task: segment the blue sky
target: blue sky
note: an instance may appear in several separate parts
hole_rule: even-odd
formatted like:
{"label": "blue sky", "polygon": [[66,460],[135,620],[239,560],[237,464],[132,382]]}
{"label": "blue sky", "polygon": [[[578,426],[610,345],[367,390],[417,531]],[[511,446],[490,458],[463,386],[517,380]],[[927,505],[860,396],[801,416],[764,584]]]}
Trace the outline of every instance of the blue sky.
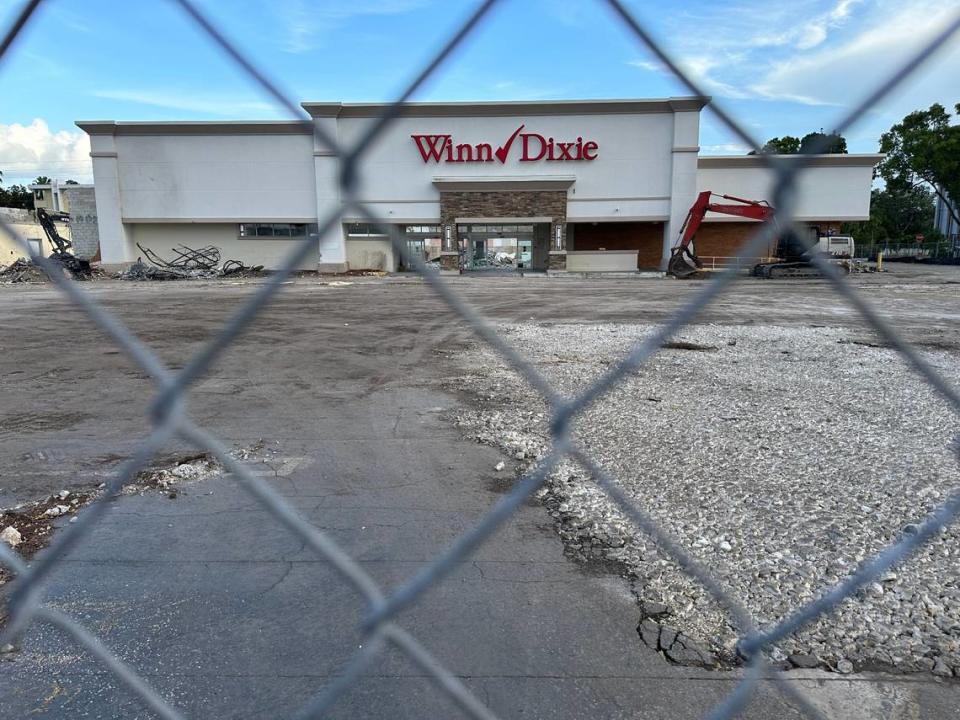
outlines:
{"label": "blue sky", "polygon": [[[90,180],[87,138],[73,124],[78,119],[168,120],[268,119],[284,117],[256,87],[215,50],[170,0],[49,0],[0,69],[0,167],[8,184],[42,175]],[[839,116],[960,7],[958,0],[797,0],[781,3],[759,0],[644,2],[629,0],[628,5],[720,104],[733,112],[758,139],[830,128]],[[396,94],[477,3],[463,0],[199,0],[200,7],[296,100],[386,101]],[[597,0],[503,0],[483,26],[473,33],[416,98],[422,100],[489,100],[658,97],[688,93]],[[851,152],[875,152],[879,134],[910,110],[938,101],[950,107],[960,100],[960,37],[894,97],[870,113],[848,136]],[[740,154],[747,149],[707,112],[700,133],[703,154]],[[6,26],[20,5],[20,0],[0,0],[0,21]]]}

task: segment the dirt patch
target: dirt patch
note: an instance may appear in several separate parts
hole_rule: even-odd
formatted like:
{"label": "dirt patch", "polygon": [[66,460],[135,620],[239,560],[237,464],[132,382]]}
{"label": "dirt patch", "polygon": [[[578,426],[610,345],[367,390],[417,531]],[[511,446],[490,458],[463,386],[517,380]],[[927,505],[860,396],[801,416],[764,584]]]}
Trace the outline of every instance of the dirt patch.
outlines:
{"label": "dirt patch", "polygon": [[[56,527],[55,522],[57,518],[72,518],[77,511],[89,503],[96,495],[96,489],[71,492],[64,490],[60,494],[51,496],[41,501],[0,511],[0,532],[7,532],[7,528],[14,528],[14,537],[19,536],[14,549],[25,560],[32,558],[38,551],[47,546]],[[0,587],[12,577],[10,570],[0,564]]]}
{"label": "dirt patch", "polygon": [[[5,533],[4,539],[24,560],[28,560],[49,544],[58,523],[72,522],[77,512],[98,497],[106,485],[102,483],[96,487],[72,491],[65,490],[39,501],[0,511],[0,532]],[[222,466],[207,453],[181,453],[165,455],[137,474],[133,482],[123,487],[121,495],[141,494],[150,490],[164,492],[171,499],[177,499],[181,484],[203,480],[220,471]],[[14,575],[6,566],[0,565],[0,587]]]}

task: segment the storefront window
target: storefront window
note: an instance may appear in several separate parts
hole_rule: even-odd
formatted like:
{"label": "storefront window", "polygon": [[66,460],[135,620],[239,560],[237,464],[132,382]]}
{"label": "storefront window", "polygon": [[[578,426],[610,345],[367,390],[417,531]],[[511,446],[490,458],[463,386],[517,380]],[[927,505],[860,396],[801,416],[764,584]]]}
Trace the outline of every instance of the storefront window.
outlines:
{"label": "storefront window", "polygon": [[239,227],[239,237],[279,237],[292,238],[303,237],[317,234],[317,225],[310,223],[242,223]]}
{"label": "storefront window", "polygon": [[381,227],[370,223],[350,223],[345,225],[347,235],[354,237],[384,236],[388,234],[386,228]]}

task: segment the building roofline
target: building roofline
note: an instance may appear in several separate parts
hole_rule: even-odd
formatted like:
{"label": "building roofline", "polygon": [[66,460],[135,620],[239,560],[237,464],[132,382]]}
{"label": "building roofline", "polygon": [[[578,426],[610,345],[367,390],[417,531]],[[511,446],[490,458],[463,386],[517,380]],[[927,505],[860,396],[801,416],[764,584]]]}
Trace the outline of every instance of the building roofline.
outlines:
{"label": "building roofline", "polygon": [[124,121],[77,121],[75,124],[90,135],[253,135],[281,135],[296,134],[309,135],[313,133],[313,125],[309,120],[295,121],[164,121],[157,122]]}
{"label": "building roofline", "polygon": [[[426,103],[407,103],[400,108],[399,117],[471,117],[630,114],[699,111],[711,101],[709,97],[690,96],[653,99],[613,99],[591,100],[444,102]],[[89,135],[113,136],[120,135],[217,135],[225,134],[243,135],[310,134],[314,131],[309,120],[269,121],[137,121],[81,120],[74,123]],[[390,103],[374,103],[304,102],[301,106],[314,118],[352,118],[379,117],[390,107]]]}
{"label": "building roofline", "polygon": [[[699,111],[710,102],[711,98],[704,96],[686,96],[651,99],[607,99],[585,100],[513,101],[423,102],[407,103],[400,107],[399,117],[489,117],[527,115],[572,115],[661,113],[687,111]],[[368,117],[379,117],[392,105],[388,103],[303,102],[302,106],[313,118]]]}
{"label": "building roofline", "polygon": [[813,167],[839,166],[856,167],[873,167],[883,159],[886,155],[877,153],[868,154],[846,154],[790,155],[747,155],[725,156],[699,156],[698,161],[698,168],[710,169],[715,168],[763,167],[767,165],[769,158],[773,158],[780,162],[788,162],[795,161],[801,157]]}

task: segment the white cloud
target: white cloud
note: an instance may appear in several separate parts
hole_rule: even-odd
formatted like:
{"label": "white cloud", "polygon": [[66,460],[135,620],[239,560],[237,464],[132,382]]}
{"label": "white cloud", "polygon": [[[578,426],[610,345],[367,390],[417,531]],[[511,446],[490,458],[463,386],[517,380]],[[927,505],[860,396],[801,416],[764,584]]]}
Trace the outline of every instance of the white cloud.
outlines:
{"label": "white cloud", "polygon": [[[891,74],[956,12],[956,3],[946,4],[938,0],[832,0],[827,5],[820,0],[771,6],[767,0],[760,6],[749,0],[744,5],[711,7],[702,15],[687,19],[687,32],[670,47],[681,66],[711,94],[722,99],[783,101],[810,106],[849,107]],[[913,109],[939,102],[952,106],[960,96],[960,37],[954,39],[951,50],[942,51],[935,62],[920,70],[873,113],[875,120],[881,117],[887,126]],[[644,70],[668,73],[660,62],[639,58],[628,63]],[[753,30],[758,17],[763,17],[762,31]],[[824,126],[837,119],[832,114],[821,121]]]}
{"label": "white cloud", "polygon": [[[783,14],[771,17],[768,12],[764,12],[764,24],[768,26],[787,27],[788,29],[772,33],[768,31],[747,38],[744,44],[754,47],[792,46],[802,50],[811,49],[820,45],[827,39],[831,31],[844,27],[851,16],[853,7],[865,0],[839,0],[832,7],[805,21],[796,17],[808,12],[808,6],[798,3],[791,8],[794,15]],[[749,12],[755,11],[751,6]]]}
{"label": "white cloud", "polygon": [[244,97],[229,95],[168,89],[157,89],[153,90],[109,90],[95,91],[93,95],[100,98],[134,103],[171,110],[210,115],[218,117],[234,117],[247,118],[253,116],[272,118],[277,117],[281,112],[276,103],[254,100]]}
{"label": "white cloud", "polygon": [[[748,90],[720,80],[714,74],[714,69],[729,67],[737,60],[738,54],[722,52],[714,56],[702,55],[691,55],[676,59],[680,69],[702,88],[706,93],[734,99],[746,99],[754,96]],[[646,70],[669,76],[673,75],[672,71],[659,61],[647,60],[630,60],[627,64]]]}
{"label": "white cloud", "polygon": [[283,45],[284,50],[291,53],[304,53],[314,48],[323,34],[336,28],[355,17],[386,16],[403,14],[425,5],[428,0],[329,0],[319,3],[306,0],[275,0],[274,8],[285,28],[286,36]]}
{"label": "white cloud", "polygon": [[800,29],[796,44],[797,49],[809,49],[817,46],[827,39],[828,33],[825,24],[811,23]]}
{"label": "white cloud", "polygon": [[665,68],[663,64],[658,61],[646,60],[630,60],[627,64],[651,71],[658,72],[664,72]]}
{"label": "white cloud", "polygon": [[52,132],[44,120],[38,118],[28,125],[14,124],[0,125],[0,168],[3,172],[3,181],[6,186],[16,183],[25,183],[40,175],[63,180],[72,179],[82,182],[92,182],[92,170],[89,156],[90,148],[88,136],[81,131],[66,131]]}
{"label": "white cloud", "polygon": [[737,143],[720,143],[722,144],[700,145],[700,155],[742,155],[746,154],[752,149],[749,146]]}
{"label": "white cloud", "polygon": [[[815,52],[787,58],[774,63],[751,89],[761,97],[815,104],[851,106],[879,85],[884,78],[888,77],[938,31],[942,29],[955,12],[955,8],[944,8],[941,3],[924,0],[915,0],[906,4],[888,5],[881,3],[876,9],[881,11],[872,25],[862,30]],[[955,42],[937,56],[935,61],[922,68],[887,100],[882,103],[881,109],[897,118],[916,108],[925,107],[936,101],[952,105],[960,95],[960,44]]]}

